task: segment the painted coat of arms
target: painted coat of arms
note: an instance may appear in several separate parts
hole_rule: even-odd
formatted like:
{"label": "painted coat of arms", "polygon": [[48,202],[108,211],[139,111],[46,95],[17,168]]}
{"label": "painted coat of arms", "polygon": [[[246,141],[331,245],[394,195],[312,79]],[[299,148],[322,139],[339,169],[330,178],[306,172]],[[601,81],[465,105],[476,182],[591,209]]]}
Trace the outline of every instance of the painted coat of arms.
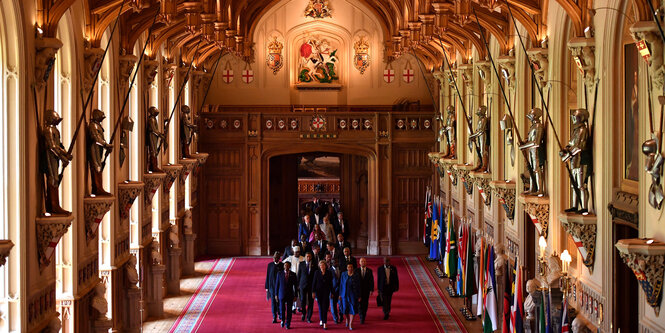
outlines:
{"label": "painted coat of arms", "polygon": [[354,43],[355,54],[354,58],[354,62],[355,68],[359,70],[360,74],[364,74],[365,71],[369,66],[370,61],[369,56],[369,43],[366,41],[364,36]]}
{"label": "painted coat of arms", "polygon": [[298,83],[308,83],[312,82],[327,83],[331,83],[339,79],[337,72],[337,64],[338,60],[336,54],[338,50],[332,47],[326,39],[318,40],[309,37],[300,47],[301,62],[299,66],[298,75]]}
{"label": "painted coat of arms", "polygon": [[268,55],[266,61],[267,66],[272,70],[275,76],[284,65],[284,60],[282,54],[283,44],[278,41],[277,37],[273,37],[273,39],[268,45]]}
{"label": "painted coat of arms", "polygon": [[331,13],[331,9],[329,7],[329,0],[310,0],[310,1],[305,11],[305,17],[309,17],[317,19],[332,17]]}

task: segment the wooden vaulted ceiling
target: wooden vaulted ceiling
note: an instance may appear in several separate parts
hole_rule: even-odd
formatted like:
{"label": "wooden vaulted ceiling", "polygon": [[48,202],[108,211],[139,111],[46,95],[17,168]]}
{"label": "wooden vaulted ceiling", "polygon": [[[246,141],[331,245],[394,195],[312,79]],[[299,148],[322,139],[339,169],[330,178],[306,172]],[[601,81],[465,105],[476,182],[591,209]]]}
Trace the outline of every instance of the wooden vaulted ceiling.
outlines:
{"label": "wooden vaulted ceiling", "polygon": [[[104,31],[111,26],[121,10],[119,27],[122,47],[128,54],[142,34],[151,31],[148,55],[152,55],[164,44],[167,57],[172,57],[177,49],[182,50],[182,61],[202,64],[221,52],[230,52],[253,62],[253,32],[261,17],[282,0],[200,0],[194,1],[172,0],[84,0],[86,13],[86,37],[93,47],[98,47]],[[501,53],[505,53],[514,46],[513,21],[508,15],[507,4],[504,0],[358,0],[366,9],[368,13],[377,17],[383,29],[388,57],[395,57],[402,53],[416,51],[431,68],[442,61],[442,45],[450,55],[458,51],[464,59],[469,58],[473,45],[482,59],[486,52],[480,34],[491,35],[498,41]],[[508,0],[514,17],[525,29],[531,42],[535,43],[545,35],[543,8],[547,8],[547,0]],[[58,20],[76,0],[37,0],[40,6],[38,23],[47,35],[54,35]],[[579,35],[589,19],[586,13],[591,0],[557,0],[573,20],[574,31]],[[478,15],[482,33],[475,21],[474,10]]]}

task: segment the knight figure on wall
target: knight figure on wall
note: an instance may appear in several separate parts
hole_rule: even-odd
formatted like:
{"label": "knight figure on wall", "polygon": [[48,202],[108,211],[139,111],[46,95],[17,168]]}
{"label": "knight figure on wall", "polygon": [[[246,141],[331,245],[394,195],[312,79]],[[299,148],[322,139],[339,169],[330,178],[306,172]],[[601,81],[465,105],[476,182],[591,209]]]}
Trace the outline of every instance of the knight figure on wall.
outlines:
{"label": "knight figure on wall", "polygon": [[332,83],[339,79],[337,72],[337,49],[332,46],[326,39],[322,39],[307,37],[300,47],[300,52],[301,60],[298,71],[298,83],[309,83],[313,82],[324,83]]}

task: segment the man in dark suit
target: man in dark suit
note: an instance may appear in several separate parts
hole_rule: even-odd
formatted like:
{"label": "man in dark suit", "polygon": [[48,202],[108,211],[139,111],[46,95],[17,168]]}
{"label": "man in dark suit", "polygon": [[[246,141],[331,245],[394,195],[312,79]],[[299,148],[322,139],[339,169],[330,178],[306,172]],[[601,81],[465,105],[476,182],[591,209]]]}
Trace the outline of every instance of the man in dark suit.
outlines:
{"label": "man in dark suit", "polygon": [[343,214],[340,210],[337,214],[337,223],[339,230],[335,231],[339,234],[343,235],[345,239],[348,239],[349,235],[349,230],[348,221],[344,218]]}
{"label": "man in dark suit", "polygon": [[391,308],[391,302],[393,293],[399,290],[399,284],[398,275],[396,267],[390,264],[390,257],[384,257],[384,264],[377,269],[377,287],[379,294],[382,299],[383,303],[384,320],[388,320]]}
{"label": "man in dark suit", "polygon": [[357,261],[355,257],[351,256],[351,251],[349,247],[345,247],[347,248],[344,248],[344,254],[340,260],[340,267],[345,267],[350,263],[353,265],[354,269],[357,268]]}
{"label": "man in dark suit", "polygon": [[304,235],[305,236],[305,240],[308,240],[310,235],[313,230],[314,226],[310,221],[310,215],[305,215],[302,217],[303,221],[303,222],[299,224],[298,235],[298,239],[302,240],[302,236]]}
{"label": "man in dark suit", "polygon": [[265,285],[267,296],[267,300],[271,302],[271,309],[273,317],[273,323],[277,323],[277,316],[279,313],[280,319],[282,319],[281,314],[279,311],[279,301],[275,298],[277,295],[277,291],[275,288],[275,279],[279,271],[283,270],[283,264],[279,261],[280,257],[279,251],[276,251],[273,256],[273,262],[268,264]]}
{"label": "man in dark suit", "polygon": [[312,260],[314,263],[318,265],[318,262],[323,259],[324,259],[325,247],[323,251],[321,251],[321,249],[318,244],[314,243],[313,245],[312,243]]}
{"label": "man in dark suit", "polygon": [[337,242],[335,243],[337,248],[342,250],[347,247],[351,247],[349,242],[345,240],[345,236],[340,233],[338,233],[337,236]]}
{"label": "man in dark suit", "polygon": [[327,242],[325,239],[322,239],[320,234],[315,234],[315,237],[314,244],[318,245],[321,251],[325,253],[320,254],[322,258],[324,254],[325,255],[326,250]]}
{"label": "man in dark suit", "polygon": [[339,264],[342,254],[342,253],[341,249],[336,247],[336,243],[331,242],[327,244],[327,253],[331,254],[331,259],[336,259]]}
{"label": "man in dark suit", "polygon": [[374,279],[372,270],[367,266],[367,261],[364,257],[359,260],[360,266],[357,271],[360,276],[360,323],[364,324],[368,308],[369,301],[370,297],[374,290]]}
{"label": "man in dark suit", "polygon": [[299,245],[296,239],[292,239],[290,245],[286,246],[282,257],[282,261],[283,261],[287,258],[292,255],[294,255],[294,251],[293,249],[294,247]]}
{"label": "man in dark suit", "polygon": [[287,261],[283,266],[283,270],[278,271],[275,280],[275,289],[277,290],[277,294],[275,297],[279,302],[281,318],[282,318],[281,327],[284,327],[289,330],[292,316],[292,306],[296,299],[296,287],[298,283],[295,273],[291,272],[291,263]]}
{"label": "man in dark suit", "polygon": [[302,322],[307,318],[308,323],[311,323],[311,318],[313,311],[312,281],[315,272],[318,266],[316,262],[312,260],[313,256],[312,253],[307,253],[305,257],[305,261],[300,264],[298,273],[299,281],[299,287],[302,312]]}
{"label": "man in dark suit", "polygon": [[299,245],[301,249],[301,253],[305,253],[312,252],[312,249],[310,243],[307,241],[308,237],[306,237],[303,235],[301,235],[301,237]]}

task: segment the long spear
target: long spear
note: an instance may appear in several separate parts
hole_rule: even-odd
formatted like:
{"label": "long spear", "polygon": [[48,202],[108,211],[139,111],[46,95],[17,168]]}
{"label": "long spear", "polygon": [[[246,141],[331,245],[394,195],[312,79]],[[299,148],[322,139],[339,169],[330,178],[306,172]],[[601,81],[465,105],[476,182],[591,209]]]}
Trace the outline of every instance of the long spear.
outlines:
{"label": "long spear", "polygon": [[[452,68],[447,56],[445,49],[442,42],[441,38],[439,38],[439,43],[440,43],[446,64],[448,67],[459,101],[463,111],[466,124],[470,133],[473,133],[472,125],[470,119],[467,114],[463,100],[463,99],[459,90],[454,73],[452,72]],[[476,146],[476,151],[480,160],[482,160],[482,154],[480,148],[474,139],[473,141],[475,148]]]}
{"label": "long spear", "polygon": [[665,42],[665,34],[661,25],[660,21],[657,17],[657,12],[656,12],[654,7],[650,0],[645,1],[649,4],[650,10],[653,16],[653,18],[658,27],[659,32],[662,40]]}
{"label": "long spear", "polygon": [[[497,80],[508,111],[512,119],[515,119],[506,93],[502,83],[502,81],[497,69],[490,51],[489,45],[484,34],[483,29],[480,24],[476,13],[474,8],[473,10],[479,29],[479,31],[486,49],[487,53]],[[515,121],[511,121],[513,129],[518,141],[518,145],[522,145],[523,142],[521,136],[520,132],[517,127]],[[526,150],[521,150],[524,156],[530,173],[532,173],[535,171],[532,167],[529,161]]]}
{"label": "long spear", "polygon": [[[540,85],[536,79],[534,66],[532,62],[528,60],[528,54],[524,43],[521,35],[517,29],[516,21],[512,12],[511,7],[508,1],[506,2],[509,13],[511,17],[523,51],[528,63],[531,70],[532,77],[535,82],[535,85],[538,91],[541,98],[541,102],[546,113],[548,121],[551,127],[560,151],[562,151],[563,147],[560,140],[555,127],[551,118],[547,103],[546,104],[542,89]],[[569,177],[570,182],[577,194],[578,203],[582,208],[582,204],[579,191],[579,188],[568,163],[564,163]]]}
{"label": "long spear", "polygon": [[[142,50],[131,81],[128,87],[128,90],[123,102],[120,112],[116,120],[112,134],[110,139],[109,144],[112,145],[116,136],[119,126],[122,121],[127,103],[129,99],[130,94],[141,65],[143,59],[145,54],[145,51],[150,40],[157,18],[159,15],[159,10],[157,10],[152,23],[148,31],[147,37]],[[109,154],[105,155],[103,163],[105,163]]]}
{"label": "long spear", "polygon": [[[99,75],[101,71],[102,66],[100,65],[96,72],[90,89],[87,96],[87,99],[83,102],[82,107],[83,110],[77,122],[76,128],[69,146],[67,151],[70,155],[74,148],[75,143],[79,134],[81,126],[86,114],[87,108],[92,99],[95,86]],[[103,63],[113,39],[114,34],[116,30],[119,19],[122,13],[123,8],[126,2],[123,0],[109,37],[108,41],[101,59],[99,63],[101,64]]]}
{"label": "long spear", "polygon": [[426,77],[425,75],[424,66],[422,62],[415,51],[415,48],[411,50],[413,55],[416,59],[418,63],[419,67],[422,77],[425,82],[430,96],[434,107],[437,110],[439,110],[439,106],[438,106],[432,93],[432,91],[429,82]]}
{"label": "long spear", "polygon": [[[194,59],[192,59],[189,66],[184,79],[181,85],[176,99],[174,102],[172,110],[169,117],[164,126],[165,130],[164,136],[167,136],[169,131],[169,126],[171,121],[173,117],[177,106],[181,97],[184,87],[187,82],[189,78],[189,74],[194,63]],[[201,39],[199,39],[196,50],[194,54],[198,53],[199,47],[200,47]],[[156,151],[160,151],[163,141],[165,140],[161,140],[158,146]]]}
{"label": "long spear", "polygon": [[202,110],[206,100],[213,81],[216,74],[216,71],[219,63],[221,59],[224,54],[223,49],[222,49],[218,58],[214,65],[212,75],[207,87],[199,109],[199,113],[197,114],[200,114]]}

